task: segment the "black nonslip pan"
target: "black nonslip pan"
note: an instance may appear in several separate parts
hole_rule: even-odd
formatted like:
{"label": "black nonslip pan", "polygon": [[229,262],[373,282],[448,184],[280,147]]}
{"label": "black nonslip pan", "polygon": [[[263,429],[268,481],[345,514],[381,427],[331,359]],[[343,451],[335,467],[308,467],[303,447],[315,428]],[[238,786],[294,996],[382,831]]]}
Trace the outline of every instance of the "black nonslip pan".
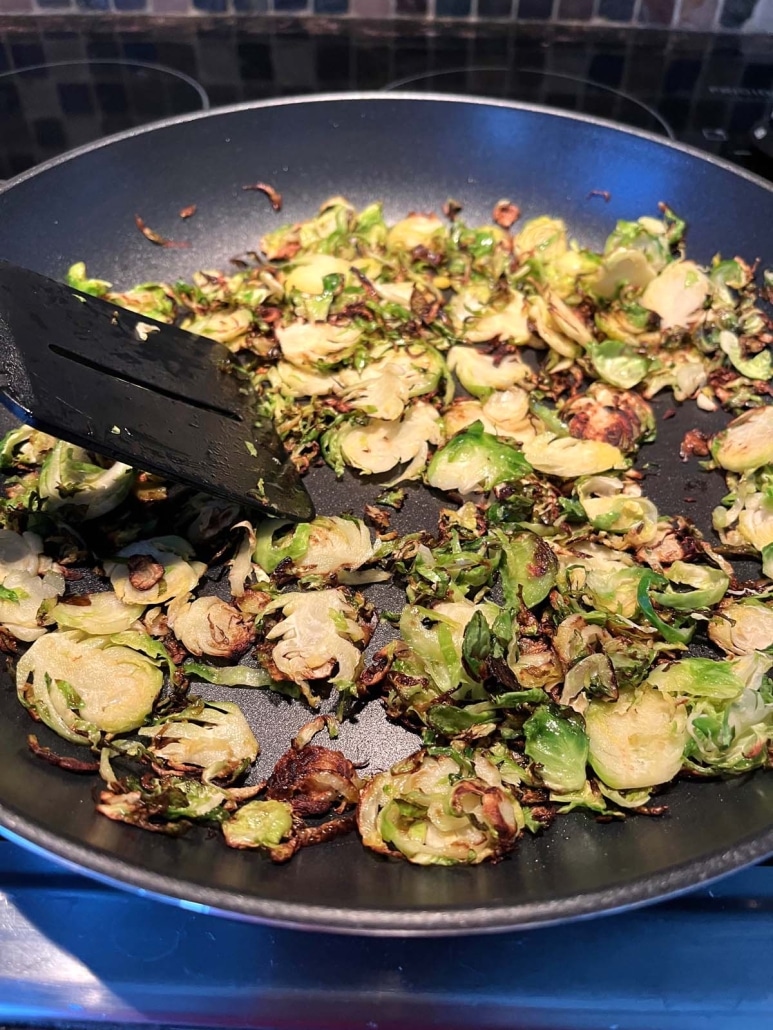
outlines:
{"label": "black nonslip pan", "polygon": [[[656,213],[663,200],[689,222],[689,254],[705,263],[718,251],[773,265],[773,187],[718,160],[651,136],[586,118],[529,107],[460,97],[396,94],[350,94],[268,102],[179,118],[98,142],[27,172],[0,190],[0,258],[60,279],[73,261],[85,260],[90,274],[124,285],[187,276],[197,269],[226,267],[231,257],[252,249],[269,227],[308,216],[329,196],[342,193],[358,206],[380,198],[390,219],[410,211],[438,210],[449,196],[460,202],[469,223],[489,220],[492,205],[503,196],[515,201],[526,217],[544,213],[563,218],[580,242],[599,247],[617,219]],[[534,926],[618,909],[672,895],[773,853],[773,775],[763,773],[727,782],[681,782],[667,793],[668,817],[599,825],[585,815],[563,817],[544,837],[524,840],[514,856],[496,866],[421,869],[368,854],[354,836],[304,851],[284,867],[251,852],[232,851],[199,833],[173,840],[119,825],[94,814],[89,777],[70,776],[35,759],[25,748],[30,719],[17,702],[9,675],[0,680],[0,828],[13,839],[105,880],[191,906],[280,925],[374,934],[448,934]],[[639,461],[648,463],[645,490],[663,512],[688,514],[706,529],[723,480],[679,459],[677,447],[686,429],[719,424],[690,404],[666,421],[661,417],[672,400],[658,403],[658,442],[644,449]],[[342,730],[338,743],[348,756],[378,770],[416,748],[416,738],[387,722],[377,702]],[[269,770],[309,712],[265,691],[235,691],[262,745],[258,776]],[[349,476],[339,483],[323,469],[311,477],[310,488],[319,512],[360,511],[376,491]],[[196,203],[197,215],[184,224],[188,250],[154,247],[136,230],[135,214],[162,233],[179,236],[178,210]],[[412,490],[397,528],[432,526],[437,506],[426,491]],[[281,216],[241,186],[261,180],[272,184],[285,198]],[[396,601],[374,593],[375,604]]]}

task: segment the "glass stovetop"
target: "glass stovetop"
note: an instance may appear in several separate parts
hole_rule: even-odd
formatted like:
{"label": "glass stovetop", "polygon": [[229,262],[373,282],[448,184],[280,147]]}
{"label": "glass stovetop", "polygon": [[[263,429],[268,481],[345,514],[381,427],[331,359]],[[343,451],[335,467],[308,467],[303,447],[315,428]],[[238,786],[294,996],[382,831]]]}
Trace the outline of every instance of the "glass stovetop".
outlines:
{"label": "glass stovetop", "polygon": [[773,868],[760,865],[678,899],[634,912],[545,929],[488,936],[436,939],[382,939],[333,936],[261,927],[191,912],[96,884],[0,841],[0,1021],[3,1025],[37,1023],[74,1029],[97,1023],[115,1026],[138,1023],[169,1027],[242,1027],[257,1030],[648,1030],[746,1030],[771,1026],[773,1007],[769,960],[773,930]]}
{"label": "glass stovetop", "polygon": [[[555,928],[485,937],[423,941],[342,938],[246,925],[165,905],[92,882],[0,840],[0,1024],[218,1026],[307,1030],[426,1030],[430,1027],[657,1030],[739,1030],[773,1024],[769,961],[773,929],[773,866],[761,865],[675,900],[633,912]],[[0,180],[69,148],[162,117],[250,99],[333,90],[401,88],[477,94],[529,101],[602,116],[688,142],[773,178],[773,168],[755,144],[754,126],[764,125],[773,101],[773,50],[769,39],[497,26],[454,28],[324,22],[180,21],[169,23],[87,20],[0,21]]]}

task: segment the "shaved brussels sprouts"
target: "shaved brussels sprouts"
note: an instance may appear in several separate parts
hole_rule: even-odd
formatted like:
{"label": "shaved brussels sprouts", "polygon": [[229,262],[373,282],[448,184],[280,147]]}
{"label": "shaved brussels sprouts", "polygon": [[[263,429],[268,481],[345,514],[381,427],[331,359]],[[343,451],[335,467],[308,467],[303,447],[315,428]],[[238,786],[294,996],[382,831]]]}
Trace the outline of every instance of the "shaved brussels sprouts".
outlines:
{"label": "shaved brussels sprouts", "polygon": [[572,437],[606,442],[625,452],[635,450],[640,443],[651,441],[655,436],[655,419],[650,405],[636,393],[615,389],[600,383],[593,383],[585,394],[572,398],[561,408],[561,416],[565,421]]}
{"label": "shaved brussels sprouts", "polygon": [[131,489],[134,479],[134,470],[125,464],[114,462],[107,469],[89,460],[90,456],[84,449],[62,441],[58,441],[43,462],[40,474],[39,491],[45,507],[49,510],[71,508],[84,519],[95,519],[113,510],[125,499]]}
{"label": "shaved brussels sprouts", "polygon": [[[109,303],[223,342],[244,390],[254,389],[258,417],[272,419],[291,463],[314,477],[360,472],[365,511],[331,512],[301,524],[263,517],[253,529],[239,508],[114,463],[24,426],[0,441],[0,649],[19,656],[17,694],[30,713],[68,741],[98,750],[103,789],[96,809],[107,818],[157,832],[181,834],[191,821],[222,829],[227,846],[265,850],[275,863],[352,828],[354,803],[365,847],[418,864],[473,864],[506,856],[526,828],[535,832],[576,808],[610,820],[663,811],[650,797],[682,771],[693,776],[740,775],[773,762],[773,430],[771,333],[764,306],[773,278],[737,257],[715,256],[705,269],[687,257],[684,221],[661,203],[658,216],[618,222],[600,253],[573,241],[563,221],[545,216],[524,221],[510,200],[493,205],[493,224],[467,226],[458,202],[387,225],[380,202],[361,209],[334,195],[309,218],[272,230],[235,270],[201,269],[188,282],[144,283],[120,293],[74,264],[68,281]],[[321,727],[336,735],[338,720],[328,713],[303,726],[264,783],[234,787],[259,754],[245,714],[230,702],[204,701],[186,694],[195,680],[223,688],[267,689],[315,707],[335,688],[339,719],[381,699],[388,716],[422,735],[422,749],[363,784],[344,755],[308,744]],[[706,476],[726,476],[727,492],[712,518],[722,546],[714,547],[683,511],[660,512],[647,485],[680,474],[635,453],[656,436],[650,399],[665,390],[707,412],[730,411],[733,422],[686,434],[680,456],[702,458]],[[382,604],[379,648],[366,666],[363,656],[380,616],[352,586],[389,582],[371,591]],[[762,579],[731,563],[736,558],[760,558]],[[74,760],[32,743],[34,754],[65,766]],[[391,489],[398,481],[422,479],[434,492]],[[258,184],[275,208],[282,205],[274,187]],[[702,631],[724,657],[707,657]],[[95,593],[97,578],[105,573],[113,589]],[[315,826],[303,822],[334,810],[338,815]]]}
{"label": "shaved brussels sprouts", "polygon": [[655,537],[658,521],[658,513],[654,504],[648,499],[639,495],[639,488],[610,476],[592,476],[580,483],[577,488],[580,503],[590,523],[594,528],[613,533],[635,534],[635,542],[643,544],[648,543]]}
{"label": "shaved brussels sprouts", "polygon": [[0,591],[0,625],[16,639],[25,642],[34,641],[46,632],[40,622],[47,621],[50,616],[50,611],[56,604],[56,599],[64,593],[64,579],[59,572],[49,571],[41,576],[22,571],[11,571],[4,577]]}
{"label": "shaved brussels sprouts", "polygon": [[753,549],[762,553],[763,573],[770,578],[773,568],[771,549],[773,542],[773,495],[770,488],[770,475],[766,466],[755,474],[747,474],[739,478],[728,476],[728,482],[733,491],[723,500],[723,506],[715,508],[712,514],[712,522],[723,543],[746,550]]}
{"label": "shaved brussels sprouts", "polygon": [[240,807],[235,814],[220,825],[227,845],[234,848],[263,848],[270,851],[291,835],[293,824],[292,806],[288,803],[271,800],[253,800]]}
{"label": "shaved brussels sprouts", "polygon": [[507,652],[507,664],[519,686],[525,690],[552,692],[562,681],[564,674],[559,658],[553,648],[543,641],[532,641],[528,637],[519,639],[514,637]]}
{"label": "shaved brussels sprouts", "polygon": [[707,608],[720,602],[728,588],[731,578],[720,569],[704,566],[690,565],[682,561],[675,561],[666,573],[666,578],[673,584],[693,588],[685,591],[678,591],[671,588],[664,591],[655,591],[652,596],[662,606],[681,611],[693,611],[699,608]]}
{"label": "shaved brussels sprouts", "polygon": [[109,761],[112,749],[102,748],[100,770],[109,787],[100,793],[96,808],[99,813],[114,821],[173,836],[184,834],[190,826],[190,820],[208,827],[221,824],[239,804],[256,793],[256,789],[251,787],[221,787],[189,776],[166,773],[160,776],[130,774],[120,779],[112,772]]}
{"label": "shaved brussels sprouts", "polygon": [[660,691],[679,696],[702,696],[717,700],[733,699],[741,694],[743,683],[729,663],[721,662],[705,658],[691,657],[677,661],[665,667],[660,667],[651,673],[648,681]]}
{"label": "shaved brussels sprouts", "polygon": [[766,763],[767,748],[773,729],[773,704],[770,699],[770,691],[763,697],[761,690],[746,687],[738,697],[728,701],[700,698],[691,705],[688,725],[690,740],[687,750],[687,768],[699,775],[714,775],[719,772],[737,775],[747,772]]}
{"label": "shaved brussels sprouts", "polygon": [[42,555],[43,547],[42,541],[38,535],[29,531],[21,534],[8,529],[0,529],[0,582],[5,582],[5,579],[11,572],[37,574],[45,569],[45,560]]}
{"label": "shaved brussels sprouts", "polygon": [[47,454],[53,449],[57,442],[54,437],[26,425],[10,430],[0,441],[0,469],[8,469],[22,467],[32,467],[42,464]]}
{"label": "shaved brussels sprouts", "polygon": [[73,743],[82,744],[93,743],[100,733],[123,733],[141,726],[149,714],[162,686],[163,675],[154,662],[131,648],[114,645],[108,636],[87,636],[76,630],[51,632],[36,640],[18,663],[16,676],[17,692],[22,703],[58,734]]}
{"label": "shaved brussels sprouts", "polygon": [[[578,334],[576,320],[560,317],[555,305],[559,298],[554,298],[552,304],[543,296],[535,295],[529,299],[529,316],[535,327],[537,337],[557,354],[571,362],[580,355],[580,345],[575,338]],[[587,329],[583,329],[582,334],[589,344],[592,339]]]}
{"label": "shaved brussels sprouts", "polygon": [[773,647],[773,608],[762,602],[752,598],[741,601],[730,601],[722,603],[709,622],[708,633],[711,640],[726,653],[736,655],[745,655]]}
{"label": "shaved brussels sprouts", "polygon": [[517,480],[529,473],[531,469],[522,452],[509,444],[500,441],[494,436],[485,432],[482,423],[478,422],[456,435],[434,455],[427,469],[426,480],[429,485],[444,491],[456,490],[463,494],[489,491],[499,484]]}
{"label": "shaved brussels sprouts", "polygon": [[286,291],[297,290],[303,293],[315,295],[322,294],[326,288],[325,280],[331,275],[346,277],[350,269],[350,262],[329,254],[315,253],[297,258],[292,270],[287,276],[285,282]]}
{"label": "shaved brussels sprouts", "polygon": [[496,391],[490,394],[481,407],[484,423],[489,421],[494,428],[494,434],[520,440],[535,434],[534,424],[537,420],[530,417],[530,407],[529,394],[518,386],[504,391]]}
{"label": "shaved brussels sprouts", "polygon": [[629,619],[634,618],[639,609],[639,586],[647,571],[633,564],[626,556],[599,545],[591,545],[587,547],[576,547],[561,556],[561,572],[559,579],[565,582],[567,591],[571,594],[583,598],[592,608]]}
{"label": "shaved brussels sprouts", "polygon": [[66,274],[65,280],[67,285],[84,293],[99,297],[103,296],[110,288],[112,284],[106,281],[88,277],[85,262],[76,262],[70,266]]}
{"label": "shaved brussels sprouts", "polygon": [[460,293],[452,304],[451,312],[455,319],[459,333],[467,343],[474,344],[496,340],[504,344],[526,344],[531,336],[528,323],[527,310],[523,296],[516,292],[511,293],[505,303],[494,306],[484,302],[482,295],[469,288]]}
{"label": "shaved brussels sprouts", "polygon": [[308,549],[313,523],[303,523],[297,524],[287,520],[268,518],[259,523],[255,537],[254,560],[267,573],[273,573],[278,566],[284,562],[302,558]]}
{"label": "shaved brussels sprouts", "polygon": [[158,604],[193,590],[207,567],[203,563],[191,560],[193,550],[185,540],[176,536],[167,536],[133,543],[122,549],[114,560],[105,562],[105,570],[119,599],[128,604]]}
{"label": "shaved brussels sprouts", "polygon": [[216,597],[209,596],[191,600],[191,595],[187,593],[178,596],[171,601],[168,608],[167,620],[170,628],[188,651],[195,656],[207,655],[222,658],[237,658],[247,649],[254,639],[254,626],[237,608]]}
{"label": "shaved brussels sprouts", "polygon": [[523,730],[526,738],[525,752],[536,765],[538,778],[555,794],[566,794],[581,791],[585,783],[589,746],[582,718],[570,710],[551,704],[539,706],[524,724]]}
{"label": "shaved brussels sprouts", "polygon": [[669,782],[681,770],[687,738],[687,713],[674,699],[658,690],[646,686],[632,691],[622,691],[616,703],[592,699],[584,715],[589,743],[589,761],[595,772],[605,784],[616,790],[650,787]]}
{"label": "shaved brussels sprouts", "polygon": [[675,400],[680,401],[699,396],[701,391],[705,389],[708,382],[708,364],[694,347],[684,347],[666,351],[658,355],[658,360],[646,378],[643,394],[648,400],[662,390],[668,388],[672,390]]}
{"label": "shaved brussels sprouts", "polygon": [[529,368],[517,354],[508,354],[498,357],[467,346],[456,346],[451,348],[448,355],[448,366],[456,375],[463,387],[472,395],[485,399],[495,390],[506,390],[529,379],[531,375]]}
{"label": "shaved brussels sprouts", "polygon": [[721,467],[734,472],[743,472],[754,471],[762,466],[773,463],[773,406],[764,406],[743,413],[712,439],[711,452],[715,460]]}
{"label": "shaved brussels sprouts", "polygon": [[94,636],[107,636],[131,629],[142,616],[146,606],[139,604],[124,603],[111,590],[95,593],[83,594],[58,604],[50,611],[49,618],[61,628],[79,630]]}
{"label": "shaved brussels sprouts", "polygon": [[464,667],[462,660],[465,631],[477,611],[489,626],[493,625],[499,613],[498,607],[490,603],[478,605],[466,600],[453,602],[441,602],[430,609],[415,605],[407,606],[402,611],[399,624],[401,636],[421,662],[423,668],[442,694],[457,688],[462,683],[470,684],[470,678]]}
{"label": "shaved brussels sprouts", "polygon": [[451,437],[477,422],[481,423],[485,432],[498,437],[503,437],[521,444],[536,435],[538,420],[530,414],[529,395],[518,386],[505,391],[495,391],[483,402],[469,398],[458,398],[447,410],[443,421],[446,437]]}
{"label": "shaved brussels sprouts", "polygon": [[722,330],[719,334],[719,345],[721,349],[728,357],[734,368],[749,378],[768,381],[773,375],[773,360],[769,350],[763,350],[753,356],[745,355],[738,336],[728,330]]}
{"label": "shaved brussels sprouts", "polygon": [[194,334],[206,337],[227,345],[232,344],[244,337],[253,325],[254,314],[247,308],[237,308],[231,311],[220,311],[204,316],[188,319],[184,322],[182,327]]}
{"label": "shaved brussels sprouts", "polygon": [[313,371],[299,367],[286,360],[280,360],[269,370],[268,378],[271,385],[282,392],[293,398],[323,396],[334,393],[338,384],[335,376]]}
{"label": "shaved brussels sprouts", "polygon": [[284,554],[287,564],[282,567],[300,579],[319,577],[327,581],[347,584],[376,582],[390,577],[383,570],[362,568],[378,560],[382,549],[374,546],[369,530],[361,520],[352,518],[318,516],[310,524],[294,527],[292,531],[278,537],[273,533],[270,545],[266,533],[273,528],[269,522],[260,527],[256,555],[264,556],[269,545],[274,553]]}
{"label": "shaved brussels sprouts", "polygon": [[644,289],[654,279],[656,272],[645,253],[640,250],[626,247],[621,247],[606,255],[591,285],[594,292],[601,297],[612,299],[623,286]]}
{"label": "shaved brussels sprouts", "polygon": [[174,302],[169,287],[162,284],[146,283],[137,286],[125,292],[108,291],[104,296],[106,300],[134,312],[159,321],[171,323],[175,316]]}
{"label": "shaved brussels sprouts", "polygon": [[[550,292],[544,296],[553,330],[561,333],[565,337],[584,348],[589,347],[594,341],[593,334],[580,313],[569,305],[554,293]],[[553,345],[547,337],[546,342]]]}
{"label": "shaved brussels sprouts", "polygon": [[464,760],[445,756],[431,757],[423,750],[394,765],[388,772],[378,773],[362,791],[357,812],[358,826],[365,846],[381,854],[402,858],[419,865],[477,864],[487,859],[502,857],[513,848],[524,826],[524,817],[519,804],[504,785],[495,766],[481,757],[466,771]]}
{"label": "shaved brussels sprouts", "polygon": [[392,421],[401,418],[409,399],[433,392],[446,374],[445,361],[435,349],[414,342],[406,346],[386,349],[362,369],[346,369],[339,373],[333,386],[329,392],[336,392],[352,407],[380,420]]}
{"label": "shaved brussels sprouts", "polygon": [[666,266],[645,288],[641,297],[641,305],[659,314],[661,321],[661,328],[666,329],[688,325],[690,321],[702,308],[708,296],[709,284],[707,276],[693,261],[674,261]]}
{"label": "shaved brussels sprouts", "polygon": [[532,256],[546,263],[559,257],[567,250],[567,233],[564,221],[542,216],[530,220],[524,223],[514,242],[515,248],[518,254]]}
{"label": "shaved brussels sprouts", "polygon": [[611,339],[598,343],[593,343],[589,348],[589,353],[593,367],[601,379],[613,386],[628,390],[644,380],[652,365],[651,358],[639,353],[628,344]]}
{"label": "shaved brussels sprouts", "polygon": [[[646,260],[648,269],[652,272],[650,279],[665,266],[669,259],[670,242],[667,236],[666,228],[663,221],[643,216],[636,221],[618,221],[614,230],[605,243],[603,263],[607,267],[614,267],[614,260],[623,255],[641,254]],[[627,281],[634,286],[645,286],[646,282]],[[622,280],[617,280],[615,287],[622,285]]]}
{"label": "shaved brussels sprouts", "polygon": [[438,444],[441,439],[438,412],[428,404],[417,402],[400,421],[369,420],[364,426],[349,422],[335,432],[336,440],[345,463],[367,474],[376,474],[391,471],[397,464],[408,463],[406,468],[393,480],[392,484],[417,477],[426,464],[430,444]]}
{"label": "shaved brussels sprouts", "polygon": [[64,577],[42,553],[42,542],[36,534],[28,532],[21,534],[8,530],[0,530],[0,628],[17,640],[30,642],[45,634],[44,624],[50,619],[49,613],[65,590]]}
{"label": "shaved brussels sprouts", "polygon": [[310,680],[325,680],[342,688],[351,684],[356,679],[361,663],[360,647],[367,643],[367,633],[357,620],[358,611],[340,588],[305,593],[293,592],[281,594],[265,608],[265,616],[281,612],[281,618],[265,635],[266,641],[272,644],[271,661],[282,677],[308,689]]}
{"label": "shaved brussels sprouts", "polygon": [[386,243],[388,251],[404,251],[409,252],[420,246],[429,248],[442,242],[447,231],[445,225],[437,215],[431,214],[412,214],[395,224],[388,230]]}
{"label": "shaved brussels sprouts", "polygon": [[230,783],[244,772],[256,759],[259,751],[258,743],[239,707],[234,703],[221,701],[205,703],[198,701],[165,720],[140,729],[138,734],[148,741],[147,746],[154,759],[178,771],[191,767],[201,769],[203,782],[215,780]]}
{"label": "shaved brussels sprouts", "polygon": [[387,364],[376,368],[370,366],[361,373],[356,373],[356,378],[346,386],[342,394],[343,399],[353,408],[380,420],[393,421],[401,418],[409,397],[409,385],[400,366]]}
{"label": "shaved brussels sprouts", "polygon": [[541,433],[523,444],[523,456],[534,469],[552,476],[566,478],[593,475],[613,469],[625,468],[627,463],[620,449],[607,442],[591,439],[587,440],[570,437],[558,437],[551,433]]}
{"label": "shaved brussels sprouts", "polygon": [[313,369],[318,365],[324,363],[336,363],[350,355],[360,340],[361,331],[353,326],[346,327],[331,325],[325,322],[308,322],[298,321],[276,330],[276,335],[284,358],[290,363],[303,369]]}
{"label": "shaved brussels sprouts", "polygon": [[531,609],[545,599],[555,584],[558,570],[558,562],[548,542],[533,532],[524,531],[509,537],[502,533],[496,534],[502,546],[503,562],[500,568],[505,599],[509,607],[517,608],[522,604]]}

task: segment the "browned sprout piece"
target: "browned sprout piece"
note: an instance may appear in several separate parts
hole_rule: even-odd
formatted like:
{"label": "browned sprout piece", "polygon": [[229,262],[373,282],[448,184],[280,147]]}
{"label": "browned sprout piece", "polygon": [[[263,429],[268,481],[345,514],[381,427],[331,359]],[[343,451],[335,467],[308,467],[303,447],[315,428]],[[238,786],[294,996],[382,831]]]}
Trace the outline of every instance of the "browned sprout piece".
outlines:
{"label": "browned sprout piece", "polygon": [[236,659],[247,649],[255,637],[254,620],[245,616],[236,608],[217,597],[207,596],[191,601],[188,593],[177,598],[170,603],[168,611],[168,625],[189,652],[195,656],[207,655],[215,657]]}
{"label": "browned sprout piece", "polygon": [[524,826],[524,817],[520,806],[502,780],[496,766],[483,756],[478,756],[474,767],[462,757],[431,756],[423,749],[374,777],[362,792],[358,808],[358,827],[365,846],[384,855],[403,858],[420,865],[477,864],[486,860],[499,860],[512,850]]}
{"label": "browned sprout piece", "polygon": [[193,821],[211,825],[221,822],[242,802],[254,796],[260,787],[223,788],[188,777],[175,775],[154,776],[148,775],[139,776],[131,775],[121,779],[113,779],[107,788],[100,793],[96,807],[97,811],[111,820],[170,835],[179,835],[187,831]]}
{"label": "browned sprout piece", "polygon": [[641,443],[651,441],[655,435],[655,421],[651,407],[640,395],[632,391],[618,389],[598,382],[591,384],[586,393],[573,398],[565,404],[561,410],[562,417],[567,424],[571,436],[582,439],[602,441],[617,447],[625,453],[636,450]]}
{"label": "browned sprout piece", "polygon": [[314,745],[307,745],[299,750],[291,749],[280,758],[266,784],[266,796],[271,799],[290,803],[295,813],[301,816],[317,816],[325,814],[335,807],[340,810],[357,802],[362,784],[354,766],[341,752]]}
{"label": "browned sprout piece", "polygon": [[258,191],[264,193],[267,197],[274,211],[277,212],[281,211],[283,200],[282,195],[274,187],[267,183],[261,182],[241,187],[245,191]]}
{"label": "browned sprout piece", "polygon": [[166,248],[186,248],[190,247],[190,243],[186,241],[178,241],[167,238],[149,227],[138,213],[135,217],[135,223],[137,227],[146,239],[153,244]]}
{"label": "browned sprout piece", "polygon": [[502,199],[494,206],[492,214],[493,221],[502,228],[508,229],[517,221],[520,216],[520,209],[511,201],[506,199]]}
{"label": "browned sprout piece", "polygon": [[164,575],[164,566],[154,560],[152,556],[145,554],[136,554],[128,557],[127,566],[130,584],[135,590],[142,591],[149,590],[160,582]]}

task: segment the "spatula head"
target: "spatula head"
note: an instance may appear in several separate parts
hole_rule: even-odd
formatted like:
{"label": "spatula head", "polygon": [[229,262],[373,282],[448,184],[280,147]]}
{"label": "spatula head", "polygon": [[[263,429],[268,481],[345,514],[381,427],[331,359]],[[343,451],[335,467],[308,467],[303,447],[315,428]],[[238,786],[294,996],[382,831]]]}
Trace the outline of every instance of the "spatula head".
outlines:
{"label": "spatula head", "polygon": [[24,422],[88,449],[271,514],[304,521],[314,517],[314,507],[298,473],[287,457],[270,419],[256,413],[252,390],[231,365],[228,349],[218,343],[134,313],[27,270],[0,261],[0,400]]}

